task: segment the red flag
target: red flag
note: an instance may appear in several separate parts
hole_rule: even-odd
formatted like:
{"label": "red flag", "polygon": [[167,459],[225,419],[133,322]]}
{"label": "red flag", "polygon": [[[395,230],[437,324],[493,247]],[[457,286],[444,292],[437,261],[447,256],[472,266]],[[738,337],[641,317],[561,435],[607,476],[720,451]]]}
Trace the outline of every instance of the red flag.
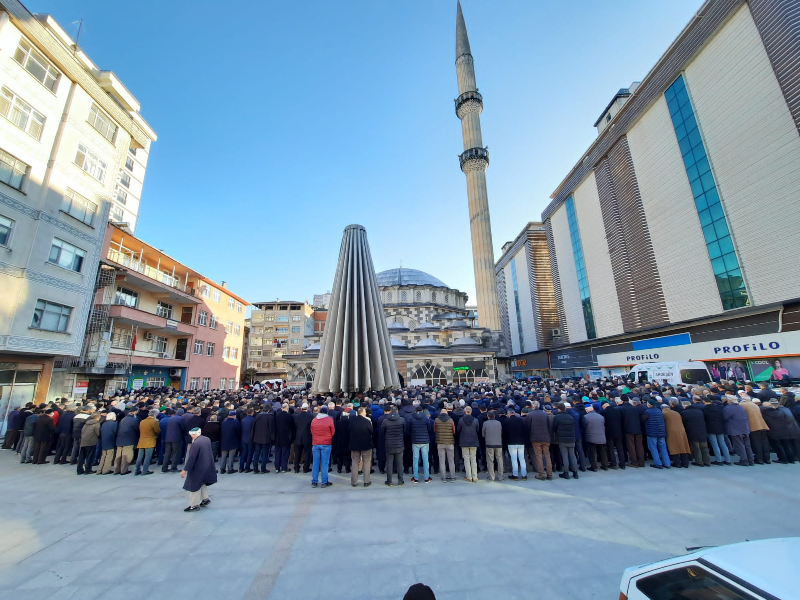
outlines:
{"label": "red flag", "polygon": [[133,337],[131,349],[134,350],[136,349],[137,338],[135,333]]}

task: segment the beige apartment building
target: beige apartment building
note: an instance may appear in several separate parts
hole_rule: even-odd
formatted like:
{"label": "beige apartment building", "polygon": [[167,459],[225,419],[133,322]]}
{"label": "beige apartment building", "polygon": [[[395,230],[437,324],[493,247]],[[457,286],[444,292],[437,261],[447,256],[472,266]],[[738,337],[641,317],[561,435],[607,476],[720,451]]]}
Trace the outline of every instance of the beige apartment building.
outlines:
{"label": "beige apartment building", "polygon": [[250,319],[250,326],[248,342],[248,358],[247,367],[257,369],[257,380],[274,379],[288,379],[288,371],[286,357],[300,355],[307,344],[305,339],[307,335],[313,334],[314,329],[313,310],[307,302],[285,301],[277,300],[273,302],[254,303]]}
{"label": "beige apartment building", "polygon": [[112,71],[102,71],[49,15],[32,15],[18,0],[0,0],[0,292],[0,416],[10,404],[47,398],[54,356],[79,356],[95,291],[95,282],[109,217],[135,229],[148,152],[157,135],[139,114],[139,102]]}

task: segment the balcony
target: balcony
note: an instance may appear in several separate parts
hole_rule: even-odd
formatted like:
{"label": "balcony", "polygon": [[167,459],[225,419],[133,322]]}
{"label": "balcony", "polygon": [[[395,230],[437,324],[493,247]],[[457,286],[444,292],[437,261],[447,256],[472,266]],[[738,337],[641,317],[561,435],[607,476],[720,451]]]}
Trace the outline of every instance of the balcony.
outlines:
{"label": "balcony", "polygon": [[167,335],[174,336],[179,335],[192,336],[197,333],[197,327],[174,319],[167,319],[161,316],[123,305],[112,305],[109,310],[109,317],[114,319],[117,324],[135,325],[146,330],[159,335]]}
{"label": "balcony", "polygon": [[201,303],[200,299],[196,297],[196,291],[188,285],[182,282],[180,278],[176,276],[149,265],[144,261],[137,259],[132,251],[127,251],[113,248],[109,248],[107,260],[126,269],[128,276],[135,278],[135,284],[154,293],[166,292],[168,297],[177,302]]}

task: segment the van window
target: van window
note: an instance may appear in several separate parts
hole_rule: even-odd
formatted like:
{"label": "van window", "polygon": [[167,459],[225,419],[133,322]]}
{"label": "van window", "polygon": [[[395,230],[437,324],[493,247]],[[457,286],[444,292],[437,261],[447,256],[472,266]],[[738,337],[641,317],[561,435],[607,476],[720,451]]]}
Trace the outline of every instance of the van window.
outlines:
{"label": "van window", "polygon": [[692,565],[661,572],[639,579],[636,583],[636,588],[651,600],[757,600],[756,597],[734,587],[726,581],[697,565]]}
{"label": "van window", "polygon": [[701,380],[704,383],[709,381],[709,375],[705,369],[681,369],[680,374],[681,382],[694,384]]}
{"label": "van window", "polygon": [[637,375],[637,380],[643,382],[647,382],[648,380],[648,372],[646,371],[639,371]]}

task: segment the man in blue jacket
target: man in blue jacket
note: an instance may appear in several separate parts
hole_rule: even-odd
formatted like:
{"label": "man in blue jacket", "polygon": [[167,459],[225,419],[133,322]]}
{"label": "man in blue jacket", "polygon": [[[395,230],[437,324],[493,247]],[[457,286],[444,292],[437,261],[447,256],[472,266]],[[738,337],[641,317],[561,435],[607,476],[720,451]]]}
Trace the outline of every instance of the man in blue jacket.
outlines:
{"label": "man in blue jacket", "polygon": [[754,466],[754,454],[751,448],[749,437],[750,431],[749,421],[745,409],[739,405],[738,400],[735,396],[729,394],[724,397],[725,404],[723,408],[723,417],[725,421],[726,431],[730,439],[733,446],[733,450],[739,457],[739,461],[733,464],[740,466]]}
{"label": "man in blue jacket", "polygon": [[241,439],[241,425],[236,416],[235,411],[231,411],[221,425],[221,439],[220,474],[233,474],[235,470],[234,466],[236,453],[239,448]]}
{"label": "man in blue jacket", "polygon": [[659,469],[665,468],[669,468],[671,464],[666,443],[666,425],[661,408],[660,409],[661,398],[657,396],[648,399],[648,407],[642,416],[644,422],[647,439],[648,447],[653,458],[653,463],[651,467]]}
{"label": "man in blue jacket", "polygon": [[54,464],[66,464],[72,452],[73,437],[72,432],[75,413],[75,409],[73,405],[68,405],[65,411],[61,413],[56,431],[58,435],[58,439]]}
{"label": "man in blue jacket", "polygon": [[239,468],[239,473],[248,472],[252,472],[250,465],[252,461],[253,449],[252,437],[255,418],[253,408],[247,408],[246,415],[241,422],[241,446]]}
{"label": "man in blue jacket", "polygon": [[174,472],[178,472],[178,462],[180,458],[181,451],[181,447],[188,432],[186,421],[181,414],[177,414],[171,409],[167,409],[168,418],[166,422],[165,449],[162,470],[164,473],[168,471]]}

